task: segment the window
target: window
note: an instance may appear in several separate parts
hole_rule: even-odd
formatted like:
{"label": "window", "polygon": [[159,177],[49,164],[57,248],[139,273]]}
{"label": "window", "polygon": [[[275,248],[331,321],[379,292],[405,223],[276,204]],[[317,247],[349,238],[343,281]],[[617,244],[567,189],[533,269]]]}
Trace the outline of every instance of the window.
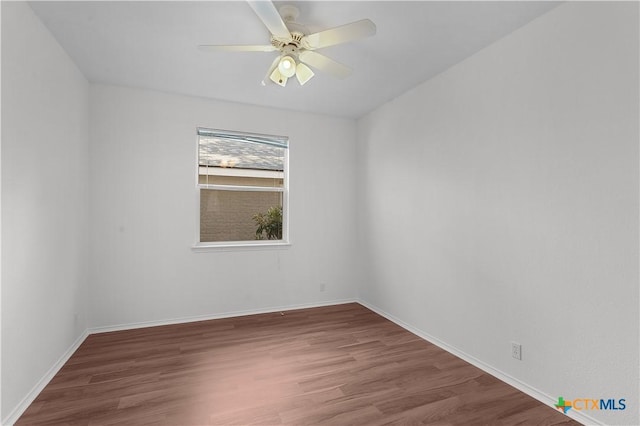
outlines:
{"label": "window", "polygon": [[232,131],[198,128],[198,148],[197,183],[200,207],[199,218],[199,246],[238,245],[288,243],[288,137],[244,133]]}

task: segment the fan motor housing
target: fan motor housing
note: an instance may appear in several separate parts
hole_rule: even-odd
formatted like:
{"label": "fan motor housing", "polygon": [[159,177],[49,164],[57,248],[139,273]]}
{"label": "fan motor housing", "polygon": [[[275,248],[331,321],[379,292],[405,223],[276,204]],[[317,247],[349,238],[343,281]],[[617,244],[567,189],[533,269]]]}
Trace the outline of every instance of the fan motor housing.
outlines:
{"label": "fan motor housing", "polygon": [[291,40],[285,41],[276,38],[272,36],[271,39],[271,44],[279,50],[284,51],[284,49],[288,47],[292,47],[296,50],[300,48],[302,40],[305,34],[294,30],[291,34]]}

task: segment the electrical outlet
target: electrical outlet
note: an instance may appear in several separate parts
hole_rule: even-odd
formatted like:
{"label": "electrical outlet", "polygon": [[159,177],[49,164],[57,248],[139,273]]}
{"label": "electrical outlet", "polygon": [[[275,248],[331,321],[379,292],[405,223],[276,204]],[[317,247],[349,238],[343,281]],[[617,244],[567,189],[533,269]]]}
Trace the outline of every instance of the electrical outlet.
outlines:
{"label": "electrical outlet", "polygon": [[323,283],[321,283],[320,286],[320,292],[324,292],[326,288],[326,285]]}
{"label": "electrical outlet", "polygon": [[511,342],[512,357],[518,360],[522,360],[522,345],[518,343],[515,342]]}

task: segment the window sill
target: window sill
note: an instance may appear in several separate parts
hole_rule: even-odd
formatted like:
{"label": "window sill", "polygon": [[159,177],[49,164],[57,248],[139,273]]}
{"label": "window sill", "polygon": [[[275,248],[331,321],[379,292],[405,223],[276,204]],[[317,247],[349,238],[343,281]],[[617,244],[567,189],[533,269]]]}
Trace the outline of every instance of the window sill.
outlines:
{"label": "window sill", "polygon": [[196,243],[190,249],[195,252],[226,251],[260,250],[286,249],[291,246],[291,242],[283,241],[245,242],[232,242],[210,243]]}

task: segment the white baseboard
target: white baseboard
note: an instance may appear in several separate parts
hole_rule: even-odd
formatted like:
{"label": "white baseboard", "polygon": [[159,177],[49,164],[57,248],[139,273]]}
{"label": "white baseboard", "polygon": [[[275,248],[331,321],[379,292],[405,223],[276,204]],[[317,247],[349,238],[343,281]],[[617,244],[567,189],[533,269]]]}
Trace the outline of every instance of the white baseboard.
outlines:
{"label": "white baseboard", "polygon": [[[376,306],[362,300],[357,301],[364,306],[400,326],[410,332],[471,364],[539,401],[555,409],[556,399],[549,395],[509,375],[458,349],[423,331],[406,323]],[[605,424],[589,416],[575,410],[571,410],[566,415],[574,420],[586,425],[603,425]]]}
{"label": "white baseboard", "polygon": [[45,387],[64,365],[89,335],[88,331],[86,329],[72,344],[67,350],[47,372],[43,376],[38,382],[19,403],[2,421],[2,425],[9,426],[13,425],[27,409]]}
{"label": "white baseboard", "polygon": [[92,334],[135,329],[141,328],[194,322],[243,316],[277,312],[300,309],[328,306],[359,302],[355,299],[341,299],[330,301],[280,306],[251,310],[234,311],[218,314],[195,316],[183,317],[165,320],[152,321],[131,323],[99,327],[89,328],[87,333]]}

